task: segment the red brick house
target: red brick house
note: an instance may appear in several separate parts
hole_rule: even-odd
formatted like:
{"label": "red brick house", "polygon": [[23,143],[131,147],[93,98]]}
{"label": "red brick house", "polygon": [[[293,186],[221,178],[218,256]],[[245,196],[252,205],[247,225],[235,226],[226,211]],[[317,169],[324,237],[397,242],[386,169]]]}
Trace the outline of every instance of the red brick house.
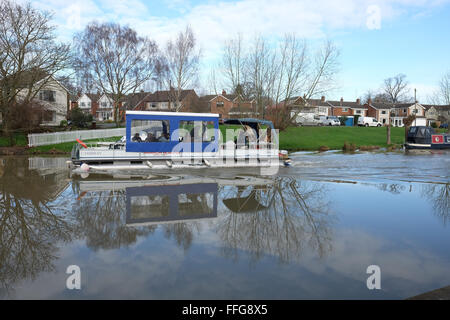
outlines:
{"label": "red brick house", "polygon": [[331,108],[331,115],[338,116],[366,116],[367,114],[367,108],[365,105],[361,105],[360,100],[361,99],[356,99],[356,101],[346,101],[342,98],[341,97],[340,101],[327,101]]}
{"label": "red brick house", "polygon": [[223,89],[222,94],[214,95],[207,95],[200,98],[200,100],[206,107],[211,113],[215,113],[219,114],[219,118],[222,119],[233,117],[240,117],[244,115],[244,114],[249,117],[253,117],[258,114],[255,111],[255,104],[254,100],[250,101],[246,101],[241,98],[241,96],[234,94],[228,94]]}

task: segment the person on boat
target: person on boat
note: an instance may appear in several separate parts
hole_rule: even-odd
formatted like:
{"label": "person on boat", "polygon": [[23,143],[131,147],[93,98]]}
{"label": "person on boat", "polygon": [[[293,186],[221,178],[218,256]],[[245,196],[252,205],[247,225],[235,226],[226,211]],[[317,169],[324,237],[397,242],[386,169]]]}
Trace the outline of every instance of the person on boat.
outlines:
{"label": "person on boat", "polygon": [[147,142],[158,142],[158,141],[154,135],[153,133],[149,132],[147,135],[146,143]]}
{"label": "person on boat", "polygon": [[159,139],[159,142],[166,142],[170,141],[170,135],[166,132],[164,133],[163,133]]}
{"label": "person on boat", "polygon": [[135,133],[135,134],[132,139],[133,142],[142,142],[142,140],[139,134],[140,133]]}

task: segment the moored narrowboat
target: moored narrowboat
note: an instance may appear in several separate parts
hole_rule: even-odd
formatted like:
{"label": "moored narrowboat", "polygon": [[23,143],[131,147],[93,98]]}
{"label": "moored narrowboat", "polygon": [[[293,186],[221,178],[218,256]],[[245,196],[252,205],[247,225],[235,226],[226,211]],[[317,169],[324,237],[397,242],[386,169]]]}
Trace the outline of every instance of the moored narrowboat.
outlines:
{"label": "moored narrowboat", "polygon": [[420,126],[411,126],[408,131],[405,146],[406,149],[450,149],[450,135],[447,133],[436,133],[432,127]]}

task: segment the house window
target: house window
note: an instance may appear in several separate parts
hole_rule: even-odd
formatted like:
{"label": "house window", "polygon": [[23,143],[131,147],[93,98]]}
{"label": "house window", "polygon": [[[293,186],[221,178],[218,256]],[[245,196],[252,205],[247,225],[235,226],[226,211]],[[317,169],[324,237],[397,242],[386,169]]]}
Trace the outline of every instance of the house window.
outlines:
{"label": "house window", "polygon": [[361,114],[361,110],[355,110],[355,114]]}
{"label": "house window", "polygon": [[91,102],[89,102],[86,104],[90,107],[91,106]]}
{"label": "house window", "polygon": [[348,108],[342,108],[343,113],[344,112],[348,112]]}
{"label": "house window", "polygon": [[381,111],[381,114],[386,114],[386,111]]}
{"label": "house window", "polygon": [[54,121],[54,115],[57,113],[54,111],[45,110],[43,113],[43,121],[46,122],[50,122]]}
{"label": "house window", "polygon": [[403,112],[406,113],[407,113],[407,109],[403,109]]}
{"label": "house window", "polygon": [[216,107],[224,107],[224,102],[222,101],[220,101],[216,103]]}
{"label": "house window", "polygon": [[417,114],[418,112],[417,108],[416,110],[415,108],[413,111],[414,114]]}
{"label": "house window", "polygon": [[319,107],[319,113],[326,113],[327,111],[328,110],[324,107]]}
{"label": "house window", "polygon": [[54,91],[48,90],[44,90],[39,92],[39,99],[43,101],[51,102],[55,102],[55,100],[56,92]]}
{"label": "house window", "polygon": [[101,105],[103,107],[107,107],[107,102],[102,102]]}
{"label": "house window", "polygon": [[85,106],[85,102],[81,102],[80,106],[81,104],[81,107],[83,107]]}

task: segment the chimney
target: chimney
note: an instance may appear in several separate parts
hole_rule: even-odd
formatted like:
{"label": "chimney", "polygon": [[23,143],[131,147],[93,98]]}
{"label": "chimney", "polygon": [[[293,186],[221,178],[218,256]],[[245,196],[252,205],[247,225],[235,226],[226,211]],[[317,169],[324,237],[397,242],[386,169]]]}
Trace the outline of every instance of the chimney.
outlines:
{"label": "chimney", "polygon": [[367,103],[370,105],[371,103],[372,105],[372,100],[373,99],[369,98]]}
{"label": "chimney", "polygon": [[325,102],[325,96],[322,96],[321,98],[321,102]]}
{"label": "chimney", "polygon": [[357,100],[356,98],[356,102],[359,106],[361,103],[360,98],[358,98]]}
{"label": "chimney", "polygon": [[226,91],[224,89],[222,92],[222,95],[226,95]]}
{"label": "chimney", "polygon": [[340,102],[341,107],[343,104],[343,97],[341,97]]}

